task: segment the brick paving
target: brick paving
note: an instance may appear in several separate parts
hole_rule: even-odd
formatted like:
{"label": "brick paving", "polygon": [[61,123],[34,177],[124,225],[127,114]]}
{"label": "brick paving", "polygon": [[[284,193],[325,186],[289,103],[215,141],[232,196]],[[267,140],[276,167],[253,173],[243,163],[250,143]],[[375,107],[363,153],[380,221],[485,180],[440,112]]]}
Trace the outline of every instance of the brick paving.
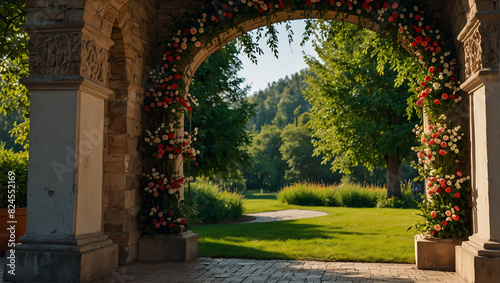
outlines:
{"label": "brick paving", "polygon": [[250,283],[264,282],[269,283],[298,283],[306,282],[317,283],[342,282],[347,283],[370,282],[446,282],[461,283],[465,282],[454,272],[418,270],[411,264],[369,263],[337,262],[328,262],[293,260],[265,260],[206,258],[201,257],[196,260],[188,263],[152,262],[137,262],[120,266],[118,270],[112,274],[93,281],[91,283],[109,283],[113,282],[120,283],[124,282],[137,283],[163,282],[201,283],[231,282]]}

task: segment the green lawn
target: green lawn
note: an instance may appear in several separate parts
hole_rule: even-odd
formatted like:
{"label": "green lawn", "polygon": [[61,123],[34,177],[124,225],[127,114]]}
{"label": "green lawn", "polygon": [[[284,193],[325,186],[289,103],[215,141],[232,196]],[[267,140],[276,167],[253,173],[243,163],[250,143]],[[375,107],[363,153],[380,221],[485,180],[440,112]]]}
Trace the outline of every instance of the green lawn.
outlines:
{"label": "green lawn", "polygon": [[332,261],[356,261],[414,263],[413,231],[406,232],[407,228],[420,220],[414,214],[418,210],[408,209],[345,208],[337,207],[311,207],[280,205],[273,194],[254,194],[247,195],[248,199],[245,203],[246,213],[296,208],[309,209],[328,212],[328,216],[298,220],[266,223],[250,223],[198,226],[193,229],[199,236],[200,256],[271,259],[302,259]]}

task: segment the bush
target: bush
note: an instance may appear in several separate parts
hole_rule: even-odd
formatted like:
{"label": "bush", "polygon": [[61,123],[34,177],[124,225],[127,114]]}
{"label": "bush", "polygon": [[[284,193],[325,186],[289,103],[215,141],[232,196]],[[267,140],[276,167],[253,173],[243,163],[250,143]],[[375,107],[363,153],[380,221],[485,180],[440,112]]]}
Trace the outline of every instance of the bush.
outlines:
{"label": "bush", "polygon": [[418,208],[418,204],[422,202],[424,197],[422,194],[412,192],[412,185],[414,184],[410,181],[406,183],[401,183],[401,190],[402,196],[401,198],[395,197],[389,199],[385,199],[385,197],[379,199],[377,204],[377,208]]}
{"label": "bush", "polygon": [[303,205],[312,206],[319,206],[326,205],[326,199],[333,199],[331,188],[321,185],[309,184],[301,183],[297,183],[286,187],[281,190],[278,195],[278,201],[285,204]]}
{"label": "bush", "polygon": [[312,206],[334,206],[357,207],[375,207],[381,195],[385,195],[385,190],[377,187],[364,187],[360,185],[353,184],[349,184],[338,186],[329,186],[314,184],[297,183],[282,189],[278,195],[278,199],[281,203],[297,205]]}
{"label": "bush", "polygon": [[191,192],[192,200],[198,211],[198,215],[197,216],[200,221],[204,223],[216,223],[240,217],[243,213],[243,203],[244,199],[242,193],[225,191],[216,185],[210,182],[202,180],[199,180],[191,184]]}
{"label": "bush", "polygon": [[28,172],[28,152],[22,152],[14,153],[12,149],[8,150],[5,149],[5,143],[0,143],[0,208],[7,208],[9,204],[8,194],[8,190],[13,188],[9,187],[9,173],[10,171],[14,172],[13,178],[15,177],[14,183],[10,185],[15,185],[15,200],[12,202],[18,207],[27,207],[27,194]]}
{"label": "bush", "polygon": [[365,187],[355,184],[347,184],[340,187],[335,195],[336,200],[339,206],[346,207],[375,207],[381,195],[386,195],[385,189],[378,188],[374,187]]}

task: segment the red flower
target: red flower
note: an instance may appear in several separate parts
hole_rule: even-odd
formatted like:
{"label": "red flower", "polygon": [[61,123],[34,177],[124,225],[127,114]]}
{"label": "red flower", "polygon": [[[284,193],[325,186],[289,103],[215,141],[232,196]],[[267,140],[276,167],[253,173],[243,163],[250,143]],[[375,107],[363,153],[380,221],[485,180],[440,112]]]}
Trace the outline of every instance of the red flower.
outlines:
{"label": "red flower", "polygon": [[170,223],[169,226],[170,228],[174,228],[175,226],[175,224],[174,223]]}
{"label": "red flower", "polygon": [[171,210],[169,213],[170,216],[173,216],[174,214],[173,210],[172,212]]}
{"label": "red flower", "polygon": [[414,19],[418,21],[420,19],[420,15],[415,15]]}
{"label": "red flower", "polygon": [[178,88],[179,87],[175,84],[172,84],[171,87],[172,90],[174,90]]}
{"label": "red flower", "polygon": [[447,224],[447,221],[443,220],[442,222],[441,220],[441,224],[444,226],[448,225]]}
{"label": "red flower", "polygon": [[444,100],[448,98],[449,97],[447,93],[443,93],[442,95],[442,99]]}
{"label": "red flower", "polygon": [[[432,138],[435,139],[439,137],[439,134],[438,133],[434,133],[433,135],[432,133]],[[431,130],[433,129],[428,129]]]}
{"label": "red flower", "polygon": [[150,111],[150,107],[149,106],[145,106],[145,111]]}
{"label": "red flower", "polygon": [[435,144],[434,140],[430,140],[429,143],[429,145],[432,145],[430,146],[434,145],[435,145]]}
{"label": "red flower", "polygon": [[186,220],[182,219],[181,222],[182,225],[186,224]]}
{"label": "red flower", "polygon": [[450,193],[451,192],[451,188],[449,187],[448,186],[445,190],[446,193]]}
{"label": "red flower", "polygon": [[460,196],[460,193],[456,192],[458,193],[455,193],[455,197],[458,198],[460,198],[461,194]]}
{"label": "red flower", "polygon": [[439,145],[441,145],[442,148],[443,146],[443,148],[447,146],[447,143],[445,142],[443,142]]}
{"label": "red flower", "polygon": [[456,206],[453,208],[457,211],[459,211],[459,208],[460,207]]}
{"label": "red flower", "polygon": [[430,71],[431,73],[435,71],[435,68],[434,67],[430,67],[429,69],[429,73]]}
{"label": "red flower", "polygon": [[174,132],[173,134],[172,132],[168,134],[168,138],[171,139],[173,139],[175,137]]}
{"label": "red flower", "polygon": [[421,43],[423,40],[421,36],[417,36],[415,39],[416,44],[417,43]]}
{"label": "red flower", "polygon": [[420,99],[416,102],[417,106],[422,106],[423,104],[423,99]]}
{"label": "red flower", "polygon": [[449,95],[449,99],[452,100],[456,99],[455,98],[455,96],[453,95]]}
{"label": "red flower", "polygon": [[440,103],[440,100],[439,99],[435,99],[433,102],[437,105],[441,104]]}
{"label": "red flower", "polygon": [[440,150],[439,153],[440,155],[444,156],[447,152],[444,150]]}
{"label": "red flower", "polygon": [[430,232],[431,235],[434,235],[435,233],[434,229],[433,231],[432,229]]}
{"label": "red flower", "polygon": [[415,30],[417,33],[420,33],[422,29],[421,27],[416,27]]}
{"label": "red flower", "polygon": [[456,174],[457,176],[462,177],[462,172],[460,171],[459,170]]}
{"label": "red flower", "polygon": [[174,76],[176,80],[178,80],[182,77],[181,76],[180,74],[175,74],[175,76]]}
{"label": "red flower", "polygon": [[426,76],[425,79],[425,81],[430,81],[431,80],[431,76]]}

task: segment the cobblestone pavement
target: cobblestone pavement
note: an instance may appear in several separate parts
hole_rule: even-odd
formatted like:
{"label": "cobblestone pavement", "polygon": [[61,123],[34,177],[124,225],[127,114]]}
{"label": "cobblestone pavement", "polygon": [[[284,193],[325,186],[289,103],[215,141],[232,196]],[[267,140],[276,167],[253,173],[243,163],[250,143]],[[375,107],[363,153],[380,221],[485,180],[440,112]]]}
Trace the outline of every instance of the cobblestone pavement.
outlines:
{"label": "cobblestone pavement", "polygon": [[334,262],[328,262],[293,260],[262,260],[207,258],[199,258],[194,261],[186,263],[150,262],[138,262],[121,266],[113,274],[93,281],[92,283],[114,283],[130,282],[138,283],[163,282],[167,283],[174,282],[190,283],[203,282],[239,282],[244,283],[257,282],[280,283],[317,282],[348,282],[352,283],[361,282],[446,282],[465,283],[455,272],[430,271],[418,270],[411,264]]}

